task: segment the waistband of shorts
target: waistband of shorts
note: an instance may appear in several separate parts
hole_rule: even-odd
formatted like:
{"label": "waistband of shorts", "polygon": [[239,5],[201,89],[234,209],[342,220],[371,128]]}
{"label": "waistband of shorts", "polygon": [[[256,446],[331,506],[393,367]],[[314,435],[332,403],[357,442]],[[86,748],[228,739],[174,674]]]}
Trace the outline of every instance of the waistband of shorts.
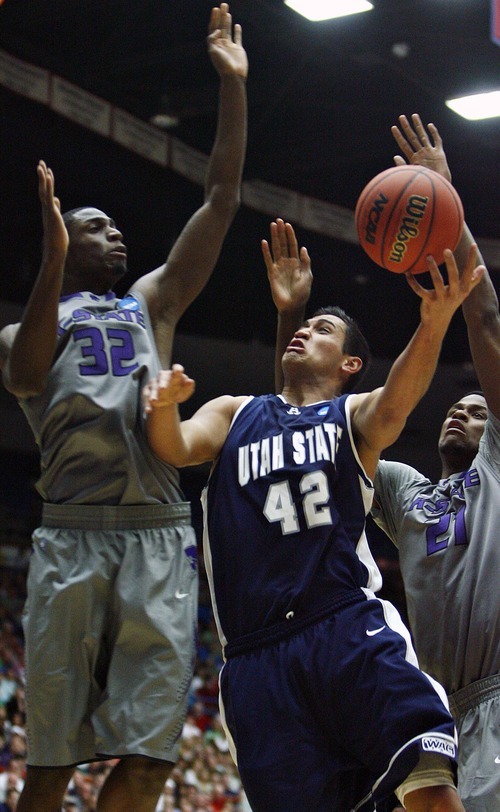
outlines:
{"label": "waistband of shorts", "polygon": [[288,619],[267,628],[261,629],[240,637],[226,644],[224,648],[224,655],[227,659],[274,644],[292,636],[342,609],[354,604],[363,602],[367,600],[365,594],[360,590],[355,590],[338,597],[330,603],[320,608],[316,611],[300,617]]}
{"label": "waistband of shorts", "polygon": [[455,717],[460,716],[483,702],[496,696],[500,696],[500,673],[474,682],[467,686],[448,696],[450,710]]}
{"label": "waistband of shorts", "polygon": [[170,504],[132,505],[81,505],[67,504],[63,505],[44,503],[42,513],[42,525],[49,527],[90,530],[115,530],[159,528],[171,525],[186,525],[191,523],[191,510],[189,501]]}

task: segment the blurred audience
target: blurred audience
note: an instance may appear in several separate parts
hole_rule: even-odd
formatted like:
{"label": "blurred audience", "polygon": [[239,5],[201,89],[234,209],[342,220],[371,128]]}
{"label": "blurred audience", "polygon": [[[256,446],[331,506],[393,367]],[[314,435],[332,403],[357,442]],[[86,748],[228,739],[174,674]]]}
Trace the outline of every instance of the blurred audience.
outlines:
{"label": "blurred audience", "polygon": [[[229,753],[228,743],[222,728],[218,706],[218,673],[223,663],[202,559],[200,555],[200,600],[198,626],[198,658],[192,685],[189,712],[184,726],[179,760],[166,784],[155,812],[251,812],[236,768]],[[0,812],[14,811],[25,779],[27,747],[24,698],[24,654],[21,616],[26,595],[25,586],[31,533],[17,531],[9,534],[8,556],[0,557]],[[63,802],[62,812],[95,812],[100,788],[115,762],[110,760],[79,766],[75,771]],[[401,602],[404,598],[397,562],[382,557],[377,561],[386,578],[385,595],[404,612]],[[4,539],[0,528],[0,546]]]}

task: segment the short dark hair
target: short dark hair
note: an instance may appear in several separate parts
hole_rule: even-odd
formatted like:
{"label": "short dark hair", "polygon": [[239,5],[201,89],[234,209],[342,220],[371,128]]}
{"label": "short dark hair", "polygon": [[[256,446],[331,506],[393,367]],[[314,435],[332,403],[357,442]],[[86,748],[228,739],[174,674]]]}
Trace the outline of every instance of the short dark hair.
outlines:
{"label": "short dark hair", "polygon": [[360,370],[350,376],[343,387],[343,392],[350,392],[359,383],[369,367],[371,360],[371,353],[366,339],[362,333],[356,321],[350,316],[339,306],[326,306],[318,309],[314,312],[313,316],[326,315],[332,315],[342,320],[346,326],[345,336],[343,350],[347,354],[361,358],[362,362],[362,366]]}
{"label": "short dark hair", "polygon": [[67,211],[62,214],[63,221],[67,228],[71,226],[75,219],[75,215],[79,212],[90,207],[86,206],[80,206]]}
{"label": "short dark hair", "polygon": [[476,389],[478,390],[473,390],[466,393],[463,397],[466,397],[474,395],[478,395],[484,398],[484,393],[482,390]]}

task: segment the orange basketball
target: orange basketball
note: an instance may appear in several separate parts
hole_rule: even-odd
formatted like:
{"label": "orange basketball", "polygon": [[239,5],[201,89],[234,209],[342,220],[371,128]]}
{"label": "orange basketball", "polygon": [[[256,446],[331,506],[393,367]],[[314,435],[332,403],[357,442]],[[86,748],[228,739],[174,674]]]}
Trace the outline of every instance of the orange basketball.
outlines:
{"label": "orange basketball", "polygon": [[392,167],[375,176],[366,186],[359,197],[355,211],[355,225],[361,246],[371,259],[380,266],[395,273],[409,272],[416,274],[428,271],[426,257],[431,254],[439,266],[444,260],[443,253],[446,248],[455,250],[461,237],[464,219],[462,203],[454,187],[445,179],[434,171],[421,166],[406,165]]}

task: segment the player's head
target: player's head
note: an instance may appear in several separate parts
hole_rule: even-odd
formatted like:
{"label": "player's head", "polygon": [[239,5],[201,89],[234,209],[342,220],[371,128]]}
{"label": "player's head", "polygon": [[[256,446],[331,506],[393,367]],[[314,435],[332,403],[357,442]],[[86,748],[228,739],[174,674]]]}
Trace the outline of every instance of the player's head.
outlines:
{"label": "player's head", "polygon": [[325,315],[333,315],[340,319],[345,325],[343,352],[351,356],[361,358],[362,364],[358,370],[350,375],[343,385],[343,392],[350,392],[361,380],[368,368],[371,360],[371,353],[367,342],[356,321],[346,313],[343,309],[338,306],[326,306],[315,311],[314,316]]}
{"label": "player's head", "polygon": [[121,233],[117,228],[113,220],[102,211],[93,207],[79,207],[66,212],[62,216],[69,234],[69,242],[64,275],[74,277],[77,283],[88,283],[90,290],[109,288],[127,271],[127,253]]}
{"label": "player's head", "polygon": [[331,391],[330,397],[352,390],[369,361],[370,353],[366,342],[355,322],[340,307],[324,307],[315,312],[295,333],[283,355],[283,370],[286,383],[295,383],[300,380],[319,383]]}
{"label": "player's head", "polygon": [[477,390],[465,395],[450,407],[443,422],[438,443],[438,449],[444,466],[449,473],[457,473],[468,468],[477,452],[484,429],[487,417],[487,407],[485,397],[481,391]]}
{"label": "player's head", "polygon": [[68,231],[69,233],[72,225],[77,218],[78,214],[86,209],[92,207],[80,206],[82,207],[77,207],[63,213],[62,217]]}

